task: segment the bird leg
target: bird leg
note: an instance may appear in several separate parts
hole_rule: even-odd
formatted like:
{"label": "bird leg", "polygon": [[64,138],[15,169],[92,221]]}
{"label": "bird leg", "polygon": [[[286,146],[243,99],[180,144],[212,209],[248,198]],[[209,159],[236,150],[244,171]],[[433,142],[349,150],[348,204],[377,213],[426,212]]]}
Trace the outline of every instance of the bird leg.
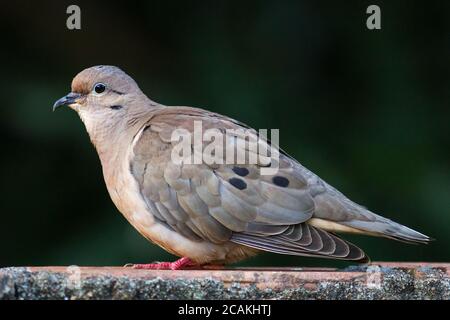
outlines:
{"label": "bird leg", "polygon": [[163,262],[147,264],[137,264],[125,265],[131,267],[134,269],[161,270],[177,270],[190,269],[198,265],[195,263],[187,257],[183,257],[173,262]]}

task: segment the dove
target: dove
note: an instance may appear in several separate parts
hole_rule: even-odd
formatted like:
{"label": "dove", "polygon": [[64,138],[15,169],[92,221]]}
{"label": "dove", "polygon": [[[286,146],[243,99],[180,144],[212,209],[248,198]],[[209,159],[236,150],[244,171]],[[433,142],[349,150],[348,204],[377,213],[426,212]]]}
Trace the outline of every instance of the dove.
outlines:
{"label": "dove", "polygon": [[[258,137],[257,132],[239,121],[204,109],[181,106],[165,106],[148,98],[133,79],[118,67],[102,65],[84,69],[73,79],[70,93],[55,102],[53,110],[65,105],[78,113],[99,156],[107,189],[114,204],[132,226],[144,237],[180,259],[176,261],[131,265],[139,269],[168,269],[173,270],[234,263],[264,252],[288,255],[327,258],[367,263],[369,258],[362,249],[342,238],[340,234],[349,233],[384,237],[409,243],[428,243],[432,238],[377,214],[357,204],[281,150],[278,155],[252,150],[245,150],[264,156],[253,163],[238,163],[234,161],[202,161],[195,163],[174,160],[174,149],[178,146],[172,135],[177,130],[193,133],[196,123],[201,123],[203,130],[212,129],[224,134],[223,151],[230,151],[241,138],[238,129],[247,130],[252,138]],[[262,172],[272,161],[277,163],[273,173]],[[266,139],[261,139],[257,142],[271,151],[271,143]],[[224,157],[218,152],[214,156]],[[189,144],[189,149],[197,149]]]}

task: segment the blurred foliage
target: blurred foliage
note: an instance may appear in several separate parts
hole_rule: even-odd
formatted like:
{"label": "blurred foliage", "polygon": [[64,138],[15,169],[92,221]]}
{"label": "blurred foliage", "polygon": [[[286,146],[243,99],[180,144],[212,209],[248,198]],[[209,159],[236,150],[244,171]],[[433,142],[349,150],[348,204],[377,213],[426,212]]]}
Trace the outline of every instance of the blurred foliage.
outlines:
{"label": "blurred foliage", "polygon": [[[119,213],[110,200],[104,185],[100,164],[83,126],[74,112],[67,110],[52,114],[51,107],[54,101],[69,91],[71,78],[85,67],[100,64],[117,65],[133,76],[150,98],[165,104],[198,106],[236,118],[256,128],[280,128],[282,147],[306,166],[356,201],[385,216],[417,229],[438,240],[427,246],[413,246],[384,239],[352,236],[345,237],[361,246],[375,260],[405,260],[450,261],[450,106],[449,102],[450,6],[448,1],[377,1],[382,11],[382,31],[368,31],[365,25],[367,1],[129,1],[117,3],[108,2],[76,1],[82,11],[82,31],[70,31],[65,28],[67,1],[47,2],[9,1],[2,4],[0,19],[2,38],[0,87],[2,91],[0,130],[2,138],[1,181],[0,265],[122,265],[128,262],[147,262],[174,258],[141,237]],[[346,266],[342,262],[265,254],[242,264],[249,265],[293,265]]]}

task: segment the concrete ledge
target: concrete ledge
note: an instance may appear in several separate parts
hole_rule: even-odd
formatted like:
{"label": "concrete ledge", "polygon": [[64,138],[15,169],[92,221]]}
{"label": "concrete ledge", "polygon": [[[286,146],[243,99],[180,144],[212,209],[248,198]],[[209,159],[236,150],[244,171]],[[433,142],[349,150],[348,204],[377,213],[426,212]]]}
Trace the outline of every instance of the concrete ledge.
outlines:
{"label": "concrete ledge", "polygon": [[372,263],[371,265],[350,267],[342,270],[301,268],[255,268],[212,270],[167,271],[139,270],[117,267],[16,267],[0,269],[0,299],[158,299],[340,299],[450,299],[450,263]]}

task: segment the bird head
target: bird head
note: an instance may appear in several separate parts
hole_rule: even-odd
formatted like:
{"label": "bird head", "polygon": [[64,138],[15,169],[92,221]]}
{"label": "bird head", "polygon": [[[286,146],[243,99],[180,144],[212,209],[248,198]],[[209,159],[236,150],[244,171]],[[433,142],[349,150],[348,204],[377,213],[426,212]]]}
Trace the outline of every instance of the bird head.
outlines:
{"label": "bird head", "polygon": [[135,81],[120,69],[114,66],[95,66],[86,69],[77,74],[73,80],[70,93],[55,102],[53,111],[62,106],[67,106],[81,114],[96,113],[113,113],[120,110],[125,109],[129,106],[129,102],[135,100],[143,95]]}
{"label": "bird head", "polygon": [[100,134],[104,134],[119,130],[120,125],[126,125],[141,114],[156,106],[156,104],[145,96],[140,89],[135,81],[123,71],[117,67],[101,65],[88,68],[78,73],[72,81],[71,92],[54,103],[53,111],[63,106],[67,106],[76,111],[84,123],[88,132],[93,140]]}
{"label": "bird head", "polygon": [[139,88],[134,80],[119,68],[112,66],[95,66],[86,69],[77,74],[73,80],[70,93],[55,102],[53,106],[53,110],[66,105],[77,112],[84,124],[92,142],[100,154],[105,154],[105,152],[112,152],[114,148],[114,142],[127,136],[125,133],[133,134],[134,128],[138,128],[147,113],[152,112],[153,109],[162,106],[150,100],[146,96]]}

